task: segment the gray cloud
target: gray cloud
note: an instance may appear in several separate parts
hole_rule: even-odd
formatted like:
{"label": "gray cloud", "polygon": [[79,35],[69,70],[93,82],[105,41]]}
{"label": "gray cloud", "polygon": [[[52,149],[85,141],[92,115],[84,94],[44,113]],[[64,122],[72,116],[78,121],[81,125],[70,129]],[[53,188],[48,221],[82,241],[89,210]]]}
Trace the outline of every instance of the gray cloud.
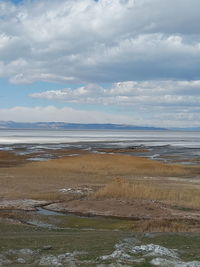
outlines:
{"label": "gray cloud", "polygon": [[12,83],[29,83],[37,81],[80,81],[88,83],[113,82],[131,80],[162,79],[199,79],[200,53],[200,18],[199,14],[200,4],[199,0],[174,0],[172,4],[167,0],[101,0],[97,1],[91,0],[55,0],[25,1],[21,4],[16,6],[4,0],[0,4],[0,76],[9,78]]}

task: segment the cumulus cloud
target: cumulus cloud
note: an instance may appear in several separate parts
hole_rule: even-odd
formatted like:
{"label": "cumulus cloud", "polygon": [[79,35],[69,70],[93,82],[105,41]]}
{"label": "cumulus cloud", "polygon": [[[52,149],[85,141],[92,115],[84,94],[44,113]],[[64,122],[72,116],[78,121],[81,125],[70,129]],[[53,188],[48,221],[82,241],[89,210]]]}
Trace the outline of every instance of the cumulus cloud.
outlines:
{"label": "cumulus cloud", "polygon": [[[200,76],[199,72],[200,62],[200,18],[199,14],[200,6],[200,0],[97,0],[34,0],[22,1],[16,5],[7,0],[0,0],[0,77],[5,77],[15,84],[26,84],[41,81],[50,82],[54,81],[69,84],[84,84],[84,86],[73,89],[67,88],[63,89],[32,94],[31,97],[38,99],[60,100],[68,103],[110,106],[109,110],[123,115],[118,116],[110,113],[100,112],[90,112],[66,108],[46,107],[38,107],[34,108],[20,107],[0,110],[0,116],[5,119],[25,121],[50,120],[76,122],[110,122],[162,126],[198,126],[199,122],[200,84]],[[113,83],[109,87],[99,85]]]}
{"label": "cumulus cloud", "polygon": [[161,81],[157,81],[147,81],[139,82],[135,81],[121,82],[115,83],[109,88],[104,88],[95,84],[91,84],[74,89],[68,88],[60,90],[54,90],[31,94],[30,96],[34,98],[39,98],[53,100],[61,100],[69,103],[90,104],[116,105],[125,106],[137,106],[138,109],[143,109],[147,106],[159,107],[170,106],[184,107],[185,106],[199,106],[200,100],[200,80],[190,81],[175,81],[171,80]]}
{"label": "cumulus cloud", "polygon": [[199,79],[200,49],[199,27],[200,21],[199,13],[200,5],[199,0],[174,0],[172,4],[167,0],[101,0],[97,1],[91,0],[56,0],[24,1],[17,6],[6,0],[1,0],[0,5],[0,76],[9,78],[12,83],[31,83],[37,81],[80,81],[88,83],[111,82],[146,79]]}
{"label": "cumulus cloud", "polygon": [[[113,83],[111,87],[104,88],[95,84],[90,84],[75,89],[67,88],[60,90],[54,90],[31,94],[31,98],[54,100],[63,101],[67,103],[74,103],[78,105],[83,104],[88,104],[93,106],[97,105],[102,105],[117,108],[119,112],[125,116],[124,122],[129,122],[132,124],[152,125],[166,127],[181,127],[198,126],[200,121],[199,117],[200,109],[199,105],[200,101],[200,80],[186,81],[181,80],[177,81],[172,80],[160,81],[153,80],[140,82],[133,81]],[[133,120],[129,120],[131,116]]]}

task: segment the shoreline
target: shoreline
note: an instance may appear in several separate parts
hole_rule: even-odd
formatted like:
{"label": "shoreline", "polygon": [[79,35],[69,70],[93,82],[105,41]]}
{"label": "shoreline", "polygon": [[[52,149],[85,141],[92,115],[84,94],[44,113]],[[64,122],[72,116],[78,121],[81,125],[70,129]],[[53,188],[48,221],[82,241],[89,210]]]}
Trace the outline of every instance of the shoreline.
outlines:
{"label": "shoreline", "polygon": [[0,162],[1,166],[3,157],[7,163],[11,163],[8,157],[12,157],[16,159],[16,165],[18,160],[23,159],[25,161],[38,162],[47,161],[52,159],[56,159],[67,156],[78,156],[89,153],[92,154],[102,154],[127,155],[144,158],[166,163],[167,164],[178,164],[187,166],[188,165],[198,166],[200,162],[200,155],[198,152],[199,148],[189,147],[185,147],[169,145],[156,145],[150,146],[142,144],[134,144],[129,141],[100,141],[96,142],[92,141],[88,142],[84,142],[62,143],[25,143],[15,144],[1,145],[0,150]]}

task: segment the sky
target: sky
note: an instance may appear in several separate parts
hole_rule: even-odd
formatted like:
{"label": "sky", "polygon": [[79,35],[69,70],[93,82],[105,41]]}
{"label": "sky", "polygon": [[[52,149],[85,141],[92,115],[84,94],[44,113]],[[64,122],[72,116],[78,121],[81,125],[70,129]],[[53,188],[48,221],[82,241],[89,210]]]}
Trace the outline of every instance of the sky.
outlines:
{"label": "sky", "polygon": [[65,0],[0,0],[0,121],[10,120],[19,122],[58,121],[80,123],[117,123],[146,126],[167,127],[196,127],[200,125],[200,15],[200,0],[194,0]]}

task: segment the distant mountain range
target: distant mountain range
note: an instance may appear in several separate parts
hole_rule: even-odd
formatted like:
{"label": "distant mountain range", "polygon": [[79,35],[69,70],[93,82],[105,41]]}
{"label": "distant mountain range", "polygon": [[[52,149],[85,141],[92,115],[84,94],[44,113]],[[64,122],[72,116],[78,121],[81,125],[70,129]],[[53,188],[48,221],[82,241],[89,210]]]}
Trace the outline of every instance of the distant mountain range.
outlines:
{"label": "distant mountain range", "polygon": [[0,129],[53,129],[74,130],[167,130],[163,128],[152,127],[134,126],[130,125],[114,124],[90,124],[74,123],[54,122],[42,122],[28,123],[22,122],[4,121],[0,121]]}
{"label": "distant mountain range", "polygon": [[170,130],[174,130],[177,131],[175,130],[180,131],[190,131],[199,132],[200,131],[200,127],[189,127],[191,128],[187,127],[189,128],[170,128]]}
{"label": "distant mountain range", "polygon": [[55,122],[38,122],[30,123],[22,122],[4,121],[0,121],[0,129],[51,129],[76,130],[153,130],[164,130],[185,131],[200,131],[200,127],[182,128],[165,128],[153,127],[137,126],[133,125],[117,124],[94,124],[75,123]]}

